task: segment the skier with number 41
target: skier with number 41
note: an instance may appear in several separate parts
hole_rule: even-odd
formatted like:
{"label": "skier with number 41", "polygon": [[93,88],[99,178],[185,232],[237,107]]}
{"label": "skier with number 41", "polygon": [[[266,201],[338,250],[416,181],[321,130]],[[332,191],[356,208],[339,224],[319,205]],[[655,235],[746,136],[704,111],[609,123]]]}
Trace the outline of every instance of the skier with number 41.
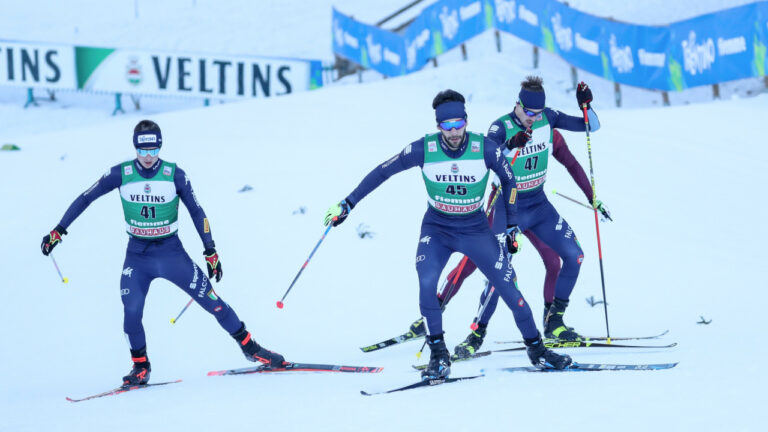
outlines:
{"label": "skier with number 41", "polygon": [[[91,187],[75,199],[58,224],[41,242],[42,253],[47,256],[61,241],[73,221],[94,201],[114,189],[119,188],[129,241],[120,284],[121,297],[124,307],[124,331],[129,344],[133,366],[128,375],[123,377],[123,386],[148,384],[151,369],[146,348],[146,339],[142,321],[145,300],[152,280],[162,278],[170,281],[194,298],[200,306],[216,318],[220,326],[233,337],[248,360],[261,362],[271,366],[282,366],[286,363],[282,355],[267,350],[254,341],[235,311],[215,293],[209,278],[220,281],[223,273],[207,217],[198,203],[188,177],[176,164],[161,160],[159,154],[162,144],[161,130],[155,122],[143,120],[134,127],[133,141],[137,154],[136,159],[113,166]],[[208,271],[207,278],[185,251],[177,234],[179,198],[185,204],[205,247],[204,255]]]}
{"label": "skier with number 41", "polygon": [[[409,144],[401,152],[371,171],[346,198],[329,208],[325,216],[325,226],[332,222],[334,226],[342,223],[361,200],[394,174],[415,167],[421,168],[428,195],[428,207],[423,219],[416,257],[416,266],[420,289],[420,308],[427,331],[427,340],[431,353],[429,364],[421,373],[424,380],[440,379],[449,376],[451,362],[442,327],[442,312],[435,294],[439,277],[451,254],[456,251],[467,255],[497,288],[502,298],[512,311],[518,328],[523,335],[530,361],[540,367],[564,369],[573,362],[569,356],[557,354],[544,346],[530,309],[517,287],[515,272],[507,254],[518,251],[514,237],[519,230],[516,209],[517,192],[514,175],[499,145],[481,135],[466,130],[467,120],[464,96],[452,90],[446,90],[437,94],[432,103],[436,118],[438,133],[432,133]],[[483,211],[483,198],[491,169],[501,180],[503,195],[499,200],[505,207],[505,235],[499,239],[492,233]]]}

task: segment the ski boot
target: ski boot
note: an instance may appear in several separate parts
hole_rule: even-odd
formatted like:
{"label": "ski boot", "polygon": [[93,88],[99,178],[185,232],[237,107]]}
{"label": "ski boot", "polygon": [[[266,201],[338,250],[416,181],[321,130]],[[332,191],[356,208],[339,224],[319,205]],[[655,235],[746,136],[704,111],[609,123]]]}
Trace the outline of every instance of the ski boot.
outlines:
{"label": "ski boot", "polygon": [[561,341],[577,341],[582,340],[582,336],[577,333],[573,328],[566,326],[563,320],[563,316],[566,308],[567,308],[569,301],[555,298],[545,317],[544,328],[544,336],[547,338],[557,339]]}
{"label": "ski boot", "polygon": [[412,323],[407,334],[412,337],[420,337],[426,335],[426,330],[423,317],[422,317]]}
{"label": "ski boot", "polygon": [[450,355],[445,343],[442,332],[441,334],[427,336],[427,343],[429,346],[431,353],[430,360],[426,369],[421,372],[422,381],[433,380],[440,380],[446,377],[450,374],[450,367],[451,363],[450,359]]}
{"label": "ski boot", "polygon": [[123,377],[123,386],[143,385],[148,383],[150,376],[151,369],[146,352],[146,347],[139,350],[131,350],[133,365],[132,369],[129,374]]}
{"label": "ski boot", "polygon": [[240,330],[232,335],[232,336],[239,344],[247,360],[254,362],[260,362],[269,367],[281,367],[288,363],[285,361],[283,356],[279,354],[266,349],[261,346],[252,339],[250,332],[247,331],[243,322]]}
{"label": "ski boot", "polygon": [[570,356],[566,355],[561,355],[554,352],[545,347],[541,338],[540,335],[536,338],[532,339],[524,339],[528,356],[533,365],[541,369],[556,369],[561,370],[566,368],[573,363]]}
{"label": "ski boot", "polygon": [[477,330],[473,330],[461,344],[457,345],[454,349],[454,358],[463,359],[469,358],[476,353],[483,343],[486,332],[487,324],[479,324]]}

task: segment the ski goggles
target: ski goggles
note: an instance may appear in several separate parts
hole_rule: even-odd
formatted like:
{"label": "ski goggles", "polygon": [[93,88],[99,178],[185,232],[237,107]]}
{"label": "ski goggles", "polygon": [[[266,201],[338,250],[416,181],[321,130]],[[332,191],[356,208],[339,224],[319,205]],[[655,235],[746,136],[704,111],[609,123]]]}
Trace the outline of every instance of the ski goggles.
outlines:
{"label": "ski goggles", "polygon": [[146,149],[138,148],[137,150],[136,148],[137,154],[141,157],[145,157],[149,155],[154,157],[158,155],[160,150],[159,148],[150,149]]}
{"label": "ski goggles", "polygon": [[543,110],[534,111],[526,108],[525,107],[521,101],[518,101],[518,103],[527,117],[534,117],[538,116],[542,114]]}
{"label": "ski goggles", "polygon": [[456,130],[463,128],[466,124],[467,123],[466,119],[459,119],[461,120],[449,121],[445,121],[438,123],[438,125],[441,129],[445,131],[449,131],[452,129],[458,129]]}

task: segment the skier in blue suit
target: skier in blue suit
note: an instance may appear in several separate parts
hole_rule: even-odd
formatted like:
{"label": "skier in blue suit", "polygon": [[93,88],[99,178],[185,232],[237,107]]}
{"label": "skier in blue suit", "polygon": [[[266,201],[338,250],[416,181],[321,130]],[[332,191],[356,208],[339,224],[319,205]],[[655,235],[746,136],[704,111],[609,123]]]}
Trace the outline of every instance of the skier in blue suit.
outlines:
{"label": "skier in blue suit", "polygon": [[[123,385],[147,384],[151,369],[147,354],[145,333],[142,323],[144,303],[151,281],[158,277],[169,280],[196,300],[200,306],[215,317],[222,328],[236,340],[248,360],[261,362],[271,366],[282,366],[285,362],[283,356],[263,348],[251,336],[232,308],[215,293],[209,278],[220,281],[223,274],[208,220],[195,195],[188,177],[183,170],[174,164],[160,159],[159,154],[162,144],[161,130],[157,124],[149,120],[143,120],[134,128],[133,141],[138,158],[114,166],[71,204],[59,223],[41,242],[42,253],[47,256],[61,241],[71,224],[93,201],[114,189],[119,188],[129,240],[120,285],[120,291],[124,309],[124,331],[129,342],[133,367],[127,376],[123,377]],[[177,234],[179,199],[185,204],[205,247],[204,254],[208,272],[208,278],[185,251]]]}
{"label": "skier in blue suit", "polygon": [[[402,151],[370,172],[352,193],[329,209],[325,216],[325,224],[332,223],[336,226],[344,221],[352,209],[366,196],[394,174],[416,166],[421,168],[428,194],[428,207],[423,220],[416,256],[416,265],[420,289],[420,308],[427,330],[427,340],[431,353],[429,365],[422,373],[422,379],[439,379],[449,375],[451,361],[443,335],[441,310],[436,294],[438,279],[451,254],[455,252],[466,254],[499,290],[502,298],[512,311],[517,325],[524,338],[529,358],[534,365],[563,369],[571,363],[570,356],[557,354],[544,347],[529,307],[516,285],[516,276],[508,255],[517,252],[516,236],[519,231],[517,226],[515,177],[499,145],[481,135],[466,130],[467,119],[464,96],[452,90],[444,90],[434,98],[432,106],[435,110],[438,133],[428,134],[405,147]],[[497,237],[493,234],[482,209],[484,194],[491,169],[500,178],[506,210],[506,235]]]}

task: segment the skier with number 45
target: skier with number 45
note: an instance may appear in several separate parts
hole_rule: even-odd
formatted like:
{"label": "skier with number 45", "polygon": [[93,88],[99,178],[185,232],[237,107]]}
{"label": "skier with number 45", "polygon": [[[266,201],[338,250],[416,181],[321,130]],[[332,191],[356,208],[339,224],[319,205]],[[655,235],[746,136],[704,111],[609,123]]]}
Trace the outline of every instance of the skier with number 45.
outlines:
{"label": "skier with number 45", "polygon": [[[565,325],[563,317],[579,273],[584,254],[572,228],[548,200],[543,188],[549,164],[548,159],[550,153],[565,166],[590,203],[593,204],[593,191],[585,172],[570,152],[564,140],[556,128],[573,131],[584,131],[586,127],[583,117],[570,116],[546,106],[542,78],[531,75],[523,81],[514,110],[491,123],[487,137],[502,145],[516,177],[518,192],[518,225],[540,254],[546,269],[544,288],[544,337],[570,341],[580,340],[581,336],[572,328]],[[486,306],[478,320],[478,325],[455,350],[456,358],[466,358],[476,353],[482,344],[489,321],[495,310],[498,299],[496,292],[485,289],[479,303]],[[582,81],[577,87],[576,98],[580,107],[586,104],[591,132],[601,128],[597,116],[591,108],[592,92]],[[470,260],[461,270],[453,269],[447,280],[456,282],[449,293],[443,292],[441,302],[446,303],[458,290],[462,283],[476,268]],[[494,233],[504,233],[503,216],[506,207],[497,204],[488,217]],[[610,214],[601,201],[597,200],[593,205],[609,220]],[[411,328],[419,325],[418,319]]]}
{"label": "skier with number 45", "polygon": [[[431,105],[435,111],[438,133],[432,133],[409,144],[401,152],[371,171],[347,197],[330,208],[325,215],[325,224],[341,224],[362,199],[393,175],[413,167],[421,168],[428,195],[428,207],[424,216],[416,256],[416,266],[420,289],[420,308],[427,331],[427,340],[431,353],[429,364],[421,373],[424,380],[440,379],[449,376],[451,363],[442,328],[442,312],[435,294],[439,277],[451,254],[456,251],[467,255],[497,288],[502,298],[512,311],[517,325],[524,338],[529,358],[535,366],[559,369],[566,368],[572,361],[569,356],[557,354],[544,346],[530,309],[516,285],[516,275],[507,253],[517,252],[517,244],[513,240],[517,230],[516,198],[517,192],[514,175],[499,145],[481,135],[466,130],[467,120],[464,96],[452,90],[446,90],[437,94]],[[505,237],[498,238],[492,233],[483,211],[483,198],[491,169],[501,180],[503,195],[499,201],[505,203]]]}
{"label": "skier with number 45", "polygon": [[[149,380],[151,368],[147,354],[145,334],[142,321],[145,300],[151,281],[158,277],[169,280],[195,299],[200,306],[216,318],[220,326],[234,338],[248,360],[261,362],[271,366],[282,366],[286,363],[282,355],[269,351],[255,342],[233,309],[214,292],[209,276],[219,282],[223,274],[206,215],[198,203],[187,175],[175,164],[160,159],[159,154],[162,144],[161,130],[155,122],[143,120],[134,127],[133,141],[138,157],[112,167],[99,180],[72,203],[57,226],[42,239],[41,252],[47,256],[62,240],[72,222],[94,201],[114,189],[119,188],[129,241],[120,284],[120,290],[124,307],[124,331],[129,343],[133,366],[128,375],[123,377],[123,386],[147,384]],[[208,270],[207,278],[185,251],[177,234],[179,198],[185,204],[205,247],[204,255]]]}

